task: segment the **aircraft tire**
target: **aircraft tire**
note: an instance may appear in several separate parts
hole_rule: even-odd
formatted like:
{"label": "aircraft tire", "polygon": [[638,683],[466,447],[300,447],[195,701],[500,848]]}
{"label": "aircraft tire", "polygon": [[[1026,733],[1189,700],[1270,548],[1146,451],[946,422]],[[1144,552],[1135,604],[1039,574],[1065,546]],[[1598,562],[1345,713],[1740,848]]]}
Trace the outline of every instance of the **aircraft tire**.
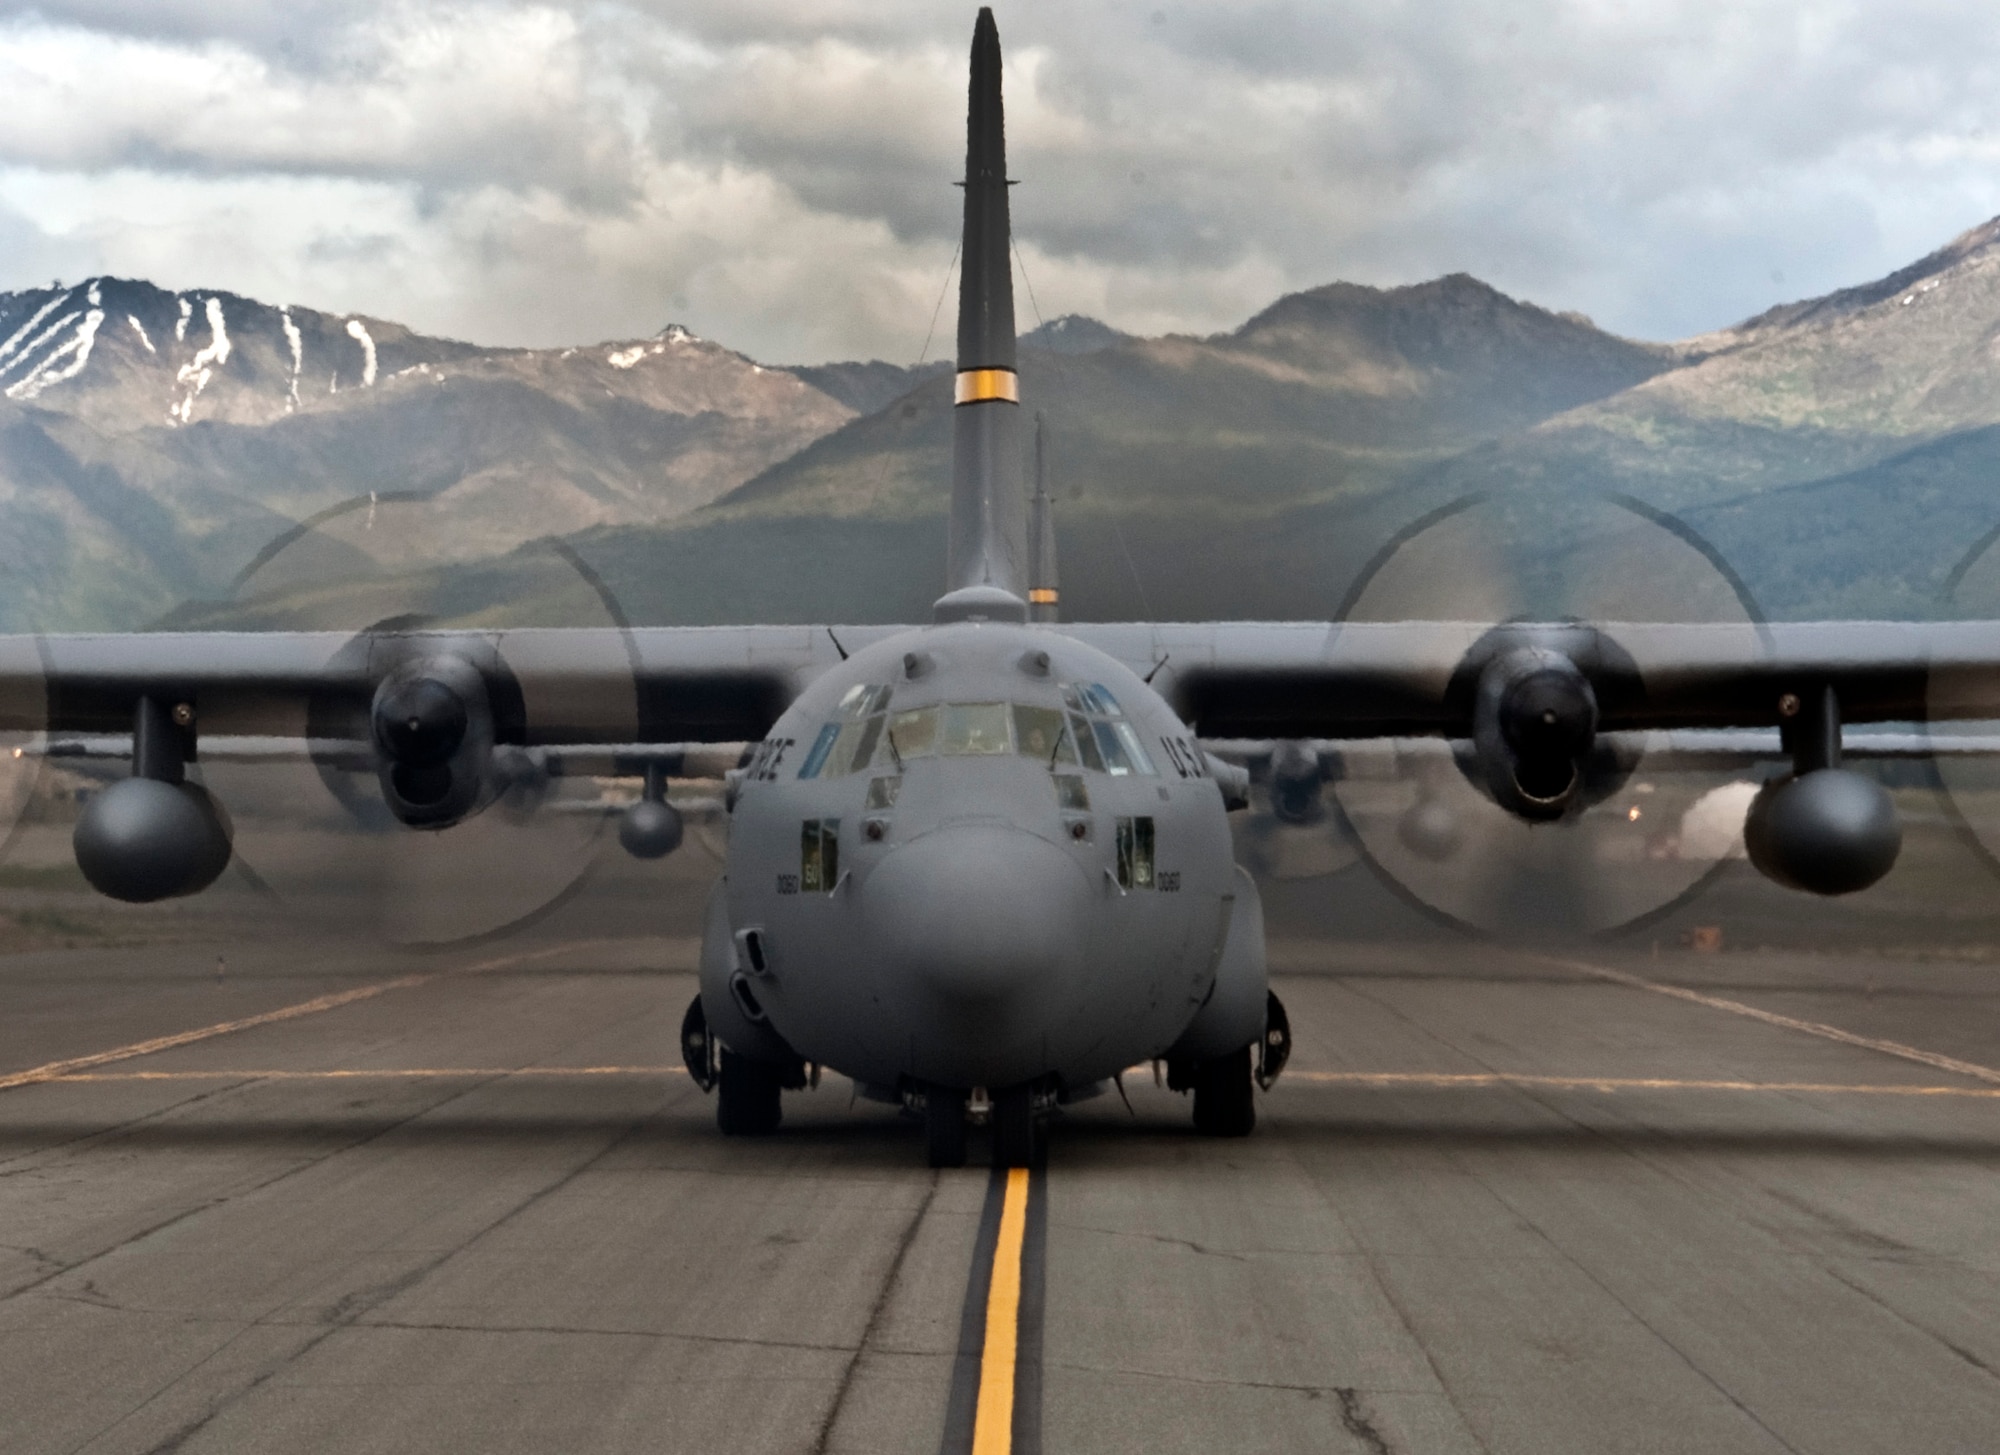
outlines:
{"label": "aircraft tire", "polygon": [[1036,1166],[1044,1159],[1044,1126],[1035,1114],[1032,1087],[1022,1086],[1001,1091],[994,1095],[991,1119],[993,1138],[993,1164],[996,1169],[1027,1168]]}
{"label": "aircraft tire", "polygon": [[767,1135],[777,1130],[782,1118],[782,1069],[739,1055],[725,1047],[721,1051],[716,1125],[725,1136]]}
{"label": "aircraft tire", "polygon": [[1196,1130],[1203,1135],[1222,1137],[1239,1137],[1251,1134],[1256,1122],[1250,1048],[1246,1046],[1238,1051],[1199,1062],[1195,1072],[1193,1118]]}
{"label": "aircraft tire", "polygon": [[925,1121],[928,1166],[935,1168],[962,1168],[967,1160],[966,1137],[966,1092],[934,1087],[926,1092]]}

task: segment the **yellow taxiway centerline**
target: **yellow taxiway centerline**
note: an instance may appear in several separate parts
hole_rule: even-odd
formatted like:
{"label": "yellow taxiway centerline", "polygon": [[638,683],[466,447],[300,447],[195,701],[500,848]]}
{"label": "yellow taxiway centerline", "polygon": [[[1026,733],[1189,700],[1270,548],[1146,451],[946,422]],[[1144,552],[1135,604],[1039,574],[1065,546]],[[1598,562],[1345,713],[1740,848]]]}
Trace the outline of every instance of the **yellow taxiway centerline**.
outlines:
{"label": "yellow taxiway centerline", "polygon": [[1023,1167],[1008,1170],[986,1308],[986,1321],[971,1455],[1010,1455],[1013,1443],[1014,1404],[1023,1246],[1025,1237],[1030,1172]]}

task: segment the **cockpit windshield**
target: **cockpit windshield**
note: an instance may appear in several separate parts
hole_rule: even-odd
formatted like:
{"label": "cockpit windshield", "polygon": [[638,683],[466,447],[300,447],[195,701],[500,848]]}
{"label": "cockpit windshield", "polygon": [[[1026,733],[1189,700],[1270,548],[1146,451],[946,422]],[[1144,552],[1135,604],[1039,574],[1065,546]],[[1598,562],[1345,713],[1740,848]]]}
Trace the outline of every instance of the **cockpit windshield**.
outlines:
{"label": "cockpit windshield", "polygon": [[889,713],[889,686],[856,686],[843,697],[834,720],[823,726],[800,767],[799,778],[836,777],[874,769],[899,768],[910,759],[937,756],[999,756],[1015,753],[1043,762],[1048,768],[1079,767],[1115,775],[1156,775],[1154,765],[1112,694],[1099,684],[1066,684],[1062,690],[1067,710],[1042,705],[996,702],[939,704]]}

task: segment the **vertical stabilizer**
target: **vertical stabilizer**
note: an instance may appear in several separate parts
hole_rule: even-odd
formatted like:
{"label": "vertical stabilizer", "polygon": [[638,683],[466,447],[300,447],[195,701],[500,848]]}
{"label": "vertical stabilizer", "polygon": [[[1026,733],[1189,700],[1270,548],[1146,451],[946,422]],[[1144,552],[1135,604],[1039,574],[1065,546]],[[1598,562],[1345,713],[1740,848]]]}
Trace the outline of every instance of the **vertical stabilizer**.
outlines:
{"label": "vertical stabilizer", "polygon": [[1029,528],[1030,568],[1028,597],[1031,621],[1051,623],[1059,620],[1059,583],[1054,526],[1053,499],[1049,490],[1049,471],[1046,422],[1038,410],[1035,416],[1034,458],[1034,489],[1029,504]]}
{"label": "vertical stabilizer", "polygon": [[979,586],[998,588],[1025,600],[1028,586],[1027,515],[1021,447],[999,40],[991,9],[980,9],[972,43],[954,423],[954,459],[947,590]]}

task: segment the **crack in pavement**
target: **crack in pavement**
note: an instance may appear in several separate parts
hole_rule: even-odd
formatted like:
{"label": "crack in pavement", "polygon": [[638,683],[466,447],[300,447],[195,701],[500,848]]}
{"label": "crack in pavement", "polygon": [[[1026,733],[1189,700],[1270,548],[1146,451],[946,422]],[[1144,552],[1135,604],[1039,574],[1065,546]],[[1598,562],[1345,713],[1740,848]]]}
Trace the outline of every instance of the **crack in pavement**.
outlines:
{"label": "crack in pavement", "polygon": [[177,1224],[241,1198],[251,1196],[311,1170],[336,1157],[365,1146],[490,1083],[483,1083],[443,1098],[375,1130],[286,1167],[271,1176],[183,1208],[107,1246],[0,1295],[0,1305],[37,1290],[53,1280],[115,1254]]}
{"label": "crack in pavement", "polygon": [[832,1400],[817,1432],[811,1455],[825,1455],[863,1357],[871,1348],[908,1254],[936,1196],[942,1175],[934,1169],[924,1196],[903,1231],[858,1340],[843,1370]]}
{"label": "crack in pavement", "polygon": [[1375,1426],[1366,1412],[1357,1389],[1350,1387],[1335,1388],[1343,1427],[1376,1455],[1395,1455],[1387,1440]]}
{"label": "crack in pavement", "polygon": [[[577,1165],[439,1254],[393,1278],[370,1288],[352,1291],[331,1308],[311,1337],[271,1363],[235,1389],[211,1398],[202,1413],[147,1450],[146,1455],[174,1455],[193,1437],[280,1374],[293,1367],[336,1334],[353,1326],[363,1315],[415,1287],[440,1268],[498,1230],[564,1189],[623,1146],[642,1123],[636,1119],[622,1132]],[[179,1382],[254,1330],[301,1326],[262,1318],[249,1323],[240,1333],[110,1426],[129,1420]]]}
{"label": "crack in pavement", "polygon": [[1302,1253],[1317,1254],[1318,1250],[1257,1249],[1246,1252],[1229,1252],[1183,1237],[1128,1229],[1106,1228],[1081,1224],[1063,1223],[1064,1232],[1115,1238],[1125,1238],[1184,1248],[1198,1255],[1243,1263],[1248,1263],[1258,1256],[1297,1256]]}
{"label": "crack in pavement", "polygon": [[[601,1328],[586,1326],[455,1323],[374,1319],[361,1316],[348,1325],[355,1330],[374,1330],[552,1336],[570,1336],[641,1339],[668,1342],[682,1342],[707,1346],[757,1348],[773,1350],[852,1354],[857,1352],[845,1344],[660,1330]],[[284,1326],[283,1321],[271,1320],[271,1326]]]}
{"label": "crack in pavement", "polygon": [[[1217,1390],[1238,1389],[1302,1394],[1314,1398],[1341,1394],[1346,1387],[1334,1385],[1193,1375],[1071,1361],[1051,1361],[1047,1368],[1094,1378],[1111,1376]],[[1438,1397],[1442,1392],[1435,1388],[1401,1389],[1382,1387],[1371,1392],[1415,1395],[1423,1397]]]}
{"label": "crack in pavement", "polygon": [[1822,1264],[1822,1271],[1907,1327],[1939,1344],[1961,1360],[1990,1378],[2000,1380],[2000,1371],[1975,1354],[1909,1315],[1876,1292],[1850,1277],[1835,1264]]}

